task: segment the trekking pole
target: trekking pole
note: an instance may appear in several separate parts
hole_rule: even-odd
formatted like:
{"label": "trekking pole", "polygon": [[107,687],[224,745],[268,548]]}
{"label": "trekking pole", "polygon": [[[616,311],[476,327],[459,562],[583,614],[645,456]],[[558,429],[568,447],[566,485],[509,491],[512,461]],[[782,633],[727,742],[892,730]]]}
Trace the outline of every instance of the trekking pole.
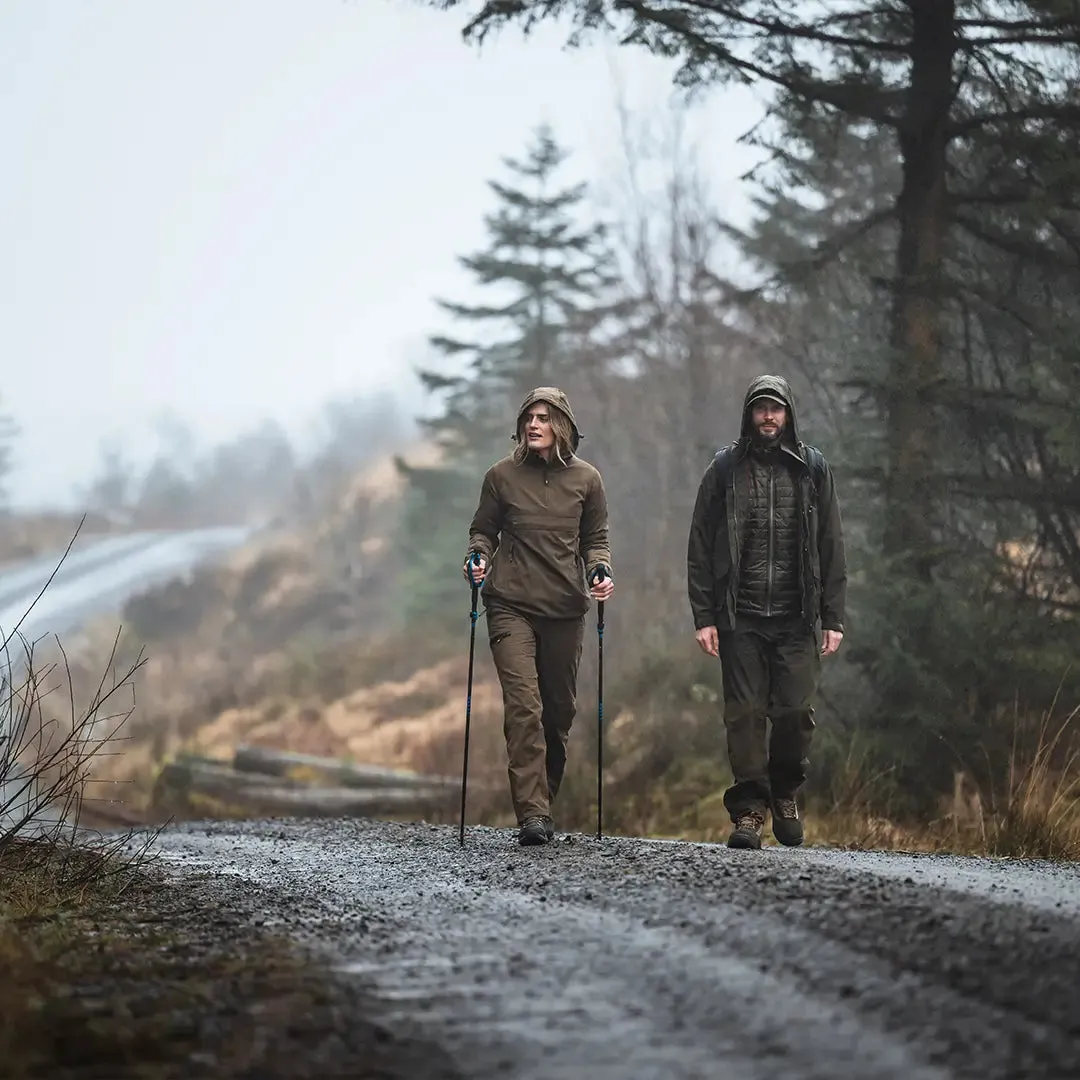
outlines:
{"label": "trekking pole", "polygon": [[470,735],[471,703],[473,680],[478,597],[479,588],[473,577],[473,571],[479,564],[479,555],[475,552],[469,560],[469,578],[471,586],[470,637],[470,645],[467,684],[467,695],[462,776],[459,836],[459,844],[464,845],[464,839],[469,746]]}
{"label": "trekking pole", "polygon": [[[603,759],[604,737],[603,710],[603,646],[604,624],[604,601],[598,601],[597,612],[598,656],[598,731],[597,754],[597,839],[602,839],[603,797]],[[606,579],[605,569],[600,568],[596,578],[597,583]]]}

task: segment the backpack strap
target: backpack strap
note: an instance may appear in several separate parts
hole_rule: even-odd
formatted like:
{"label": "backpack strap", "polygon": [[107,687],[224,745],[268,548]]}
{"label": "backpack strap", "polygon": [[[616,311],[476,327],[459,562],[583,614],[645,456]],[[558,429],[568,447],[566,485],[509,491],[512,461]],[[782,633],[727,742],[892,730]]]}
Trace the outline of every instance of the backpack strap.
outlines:
{"label": "backpack strap", "polygon": [[737,444],[733,443],[721,448],[714,454],[713,463],[717,470],[720,480],[726,484],[731,463],[732,452]]}
{"label": "backpack strap", "polygon": [[[824,482],[826,465],[823,453],[816,447],[803,443],[800,448],[800,455],[808,467],[813,485],[815,497],[819,495]],[[733,443],[719,449],[714,455],[713,463],[719,475],[720,482],[726,485],[731,464],[731,458],[738,443]]]}
{"label": "backpack strap", "polygon": [[809,469],[814,491],[815,497],[819,497],[824,481],[826,464],[823,453],[817,448],[803,443],[801,454]]}

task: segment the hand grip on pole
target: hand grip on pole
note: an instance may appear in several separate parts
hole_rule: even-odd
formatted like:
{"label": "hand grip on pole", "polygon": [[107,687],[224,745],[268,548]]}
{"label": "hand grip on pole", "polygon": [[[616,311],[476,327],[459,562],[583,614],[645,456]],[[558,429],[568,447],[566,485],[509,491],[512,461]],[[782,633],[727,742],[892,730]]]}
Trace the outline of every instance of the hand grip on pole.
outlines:
{"label": "hand grip on pole", "polygon": [[480,588],[474,577],[474,571],[480,567],[480,554],[477,552],[473,552],[468,561],[469,567],[468,576],[471,587],[475,590]]}
{"label": "hand grip on pole", "polygon": [[[608,572],[606,567],[602,565],[594,570],[591,581],[592,585],[602,582],[608,578]],[[597,601],[598,609],[598,625],[601,632],[603,628],[604,614],[604,601]]]}

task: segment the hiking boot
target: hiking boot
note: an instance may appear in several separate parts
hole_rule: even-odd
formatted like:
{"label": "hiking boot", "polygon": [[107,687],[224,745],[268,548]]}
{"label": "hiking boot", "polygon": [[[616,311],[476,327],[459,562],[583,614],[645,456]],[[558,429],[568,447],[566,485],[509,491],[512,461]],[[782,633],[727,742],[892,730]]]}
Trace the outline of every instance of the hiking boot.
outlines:
{"label": "hiking boot", "polygon": [[521,846],[534,846],[548,843],[550,838],[544,817],[534,816],[526,819],[519,828],[518,841]]}
{"label": "hiking boot", "polygon": [[554,840],[555,833],[555,829],[552,817],[546,816],[542,818],[548,841]]}
{"label": "hiking boot", "polygon": [[800,818],[795,798],[774,798],[772,804],[772,829],[775,839],[781,844],[787,846],[798,846],[802,844],[804,837],[803,825]]}
{"label": "hiking boot", "polygon": [[738,815],[735,821],[735,827],[728,840],[729,848],[756,849],[761,848],[761,839],[764,822],[764,815],[756,811],[746,811]]}

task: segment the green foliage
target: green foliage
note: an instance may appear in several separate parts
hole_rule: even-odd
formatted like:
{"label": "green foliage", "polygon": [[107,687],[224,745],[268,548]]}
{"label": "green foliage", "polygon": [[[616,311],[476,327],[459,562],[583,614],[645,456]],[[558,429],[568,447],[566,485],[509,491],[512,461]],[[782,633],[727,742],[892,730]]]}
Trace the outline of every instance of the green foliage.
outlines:
{"label": "green foliage", "polygon": [[409,482],[403,513],[404,553],[406,560],[399,576],[404,615],[407,624],[453,624],[469,607],[470,589],[459,570],[464,558],[467,525],[475,508],[483,472],[479,467],[470,470],[452,466],[423,469],[409,467],[405,462],[398,462]]}
{"label": "green foliage", "polygon": [[[1038,714],[1050,708],[1056,698],[1075,702],[1080,694],[1080,670],[1073,665],[1080,652],[1080,626],[1073,620],[1050,616],[1042,606],[1021,600],[1007,585],[1001,568],[986,557],[951,561],[929,582],[920,584],[901,575],[881,556],[874,576],[854,592],[858,614],[848,658],[861,665],[878,694],[871,727],[875,762],[888,765],[893,804],[926,811],[928,799],[950,788],[955,772],[962,771],[984,781],[989,762],[1004,760],[1012,731],[1011,713]],[[913,639],[909,628],[920,627],[920,638]]]}
{"label": "green foliage", "polygon": [[[863,715],[843,732],[847,741],[859,730],[882,799],[924,812],[962,769],[983,779],[1007,737],[1006,706],[1043,711],[1059,689],[1068,703],[1080,692],[1076,678],[1061,680],[1080,647],[1075,612],[1080,602],[1080,476],[1075,465],[1080,448],[1073,401],[1080,390],[1074,343],[1080,270],[1073,241],[1078,225],[1060,147],[1077,137],[1052,120],[1055,106],[1010,83],[1008,105],[1046,110],[1041,130],[1004,118],[992,133],[973,129],[949,149],[950,203],[940,236],[936,382],[920,396],[919,421],[933,447],[915,493],[929,526],[916,563],[905,550],[890,558],[886,506],[890,492],[890,414],[898,400],[897,350],[889,347],[899,227],[900,149],[887,127],[822,113],[793,100],[782,101],[756,140],[773,150],[771,179],[757,200],[758,218],[736,238],[761,272],[764,284],[743,305],[778,366],[793,366],[817,440],[820,422],[826,432],[843,502],[852,580],[846,656],[860,666],[871,700],[843,685],[839,711],[850,714],[856,695]],[[845,767],[844,747],[823,740],[815,777],[830,786]],[[964,110],[989,109],[995,96],[974,80],[964,88]]]}
{"label": "green foliage", "polygon": [[[728,230],[761,274],[758,289],[710,296],[702,307],[713,312],[736,297],[738,329],[761,365],[793,373],[809,438],[826,448],[840,483],[852,570],[852,609],[845,651],[862,671],[841,689],[859,702],[872,773],[887,769],[897,792],[924,808],[950,786],[954,768],[979,772],[979,759],[999,761],[1007,705],[1040,711],[1059,688],[1071,708],[1080,687],[1062,677],[1080,645],[1080,428],[1073,405],[1080,393],[1075,337],[1080,289],[1080,165],[1080,99],[1073,86],[1079,16],[1053,3],[984,4],[978,0],[856,3],[838,15],[831,5],[777,5],[774,0],[650,5],[564,0],[534,4],[431,0],[464,13],[466,38],[558,19],[575,41],[595,30],[679,62],[678,82],[698,86],[745,79],[769,86],[769,121],[751,136],[772,152],[761,182],[757,220],[743,233]],[[605,391],[603,426],[633,434],[612,456],[648,494],[656,513],[628,515],[620,541],[635,552],[634,572],[667,627],[674,590],[673,536],[656,524],[676,515],[688,459],[672,446],[702,442],[692,404],[666,397],[663,390],[695,369],[670,362],[655,327],[679,341],[688,323],[682,306],[670,321],[629,319]],[[645,455],[636,456],[646,415],[655,434]],[[630,499],[612,483],[613,507]]]}

